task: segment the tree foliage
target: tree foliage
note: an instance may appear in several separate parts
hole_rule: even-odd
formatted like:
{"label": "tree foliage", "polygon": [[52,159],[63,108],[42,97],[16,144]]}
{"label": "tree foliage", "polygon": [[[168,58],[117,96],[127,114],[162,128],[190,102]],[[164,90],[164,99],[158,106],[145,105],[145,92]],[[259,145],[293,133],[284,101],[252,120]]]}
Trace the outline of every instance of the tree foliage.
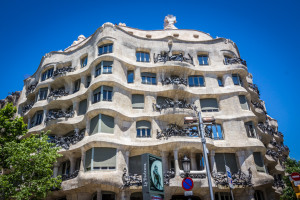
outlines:
{"label": "tree foliage", "polygon": [[[284,176],[284,178],[283,178],[286,185],[285,189],[283,191],[283,195],[281,196],[281,200],[297,200],[295,193],[293,189],[292,184],[290,181],[288,176]],[[285,163],[286,168],[285,171],[288,174],[292,174],[290,173],[296,172],[300,173],[300,162],[293,159],[288,158],[286,162]]]}
{"label": "tree foliage", "polygon": [[43,199],[51,189],[59,187],[61,182],[60,177],[54,178],[52,177],[53,173],[52,168],[57,158],[61,155],[57,154],[58,148],[53,147],[53,144],[49,143],[47,134],[42,132],[40,135],[31,135],[27,137],[24,137],[27,132],[27,130],[22,118],[15,117],[16,109],[11,104],[7,104],[4,108],[0,110],[0,125],[1,135],[0,140],[1,162],[2,174],[0,177],[0,199]]}

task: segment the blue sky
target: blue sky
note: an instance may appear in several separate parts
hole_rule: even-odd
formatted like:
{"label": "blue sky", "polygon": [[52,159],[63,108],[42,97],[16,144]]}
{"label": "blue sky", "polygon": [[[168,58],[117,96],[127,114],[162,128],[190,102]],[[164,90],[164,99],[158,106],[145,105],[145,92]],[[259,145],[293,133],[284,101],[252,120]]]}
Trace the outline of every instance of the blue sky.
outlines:
{"label": "blue sky", "polygon": [[168,14],[174,14],[177,18],[177,27],[181,29],[195,29],[209,33],[214,37],[218,36],[228,38],[237,43],[242,58],[247,61],[249,72],[253,73],[254,81],[259,87],[262,98],[266,103],[268,114],[278,120],[280,131],[284,133],[285,144],[289,146],[291,151],[290,156],[300,160],[300,144],[298,123],[299,115],[299,78],[300,70],[299,51],[300,43],[298,38],[300,34],[300,1],[296,0],[276,1],[258,1],[254,0],[248,1],[204,1],[200,0],[194,1],[159,1],[155,0],[147,1],[96,1],[54,0],[32,1],[0,0],[0,36],[1,40],[0,57],[1,62],[0,67],[2,71],[0,81],[1,88],[0,93],[0,99],[5,98],[10,92],[22,89],[24,77],[33,74],[37,68],[43,55],[48,52],[63,49],[71,45],[74,40],[81,34],[88,36],[94,33],[96,29],[106,22],[118,23],[123,22],[131,27],[148,30],[163,29],[163,18]]}

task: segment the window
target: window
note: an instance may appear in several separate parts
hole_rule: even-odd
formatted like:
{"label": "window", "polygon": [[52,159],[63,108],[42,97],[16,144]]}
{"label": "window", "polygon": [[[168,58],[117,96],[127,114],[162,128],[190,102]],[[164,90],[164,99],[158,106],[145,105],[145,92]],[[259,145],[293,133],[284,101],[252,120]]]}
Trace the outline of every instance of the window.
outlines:
{"label": "window", "polygon": [[255,200],[264,200],[264,196],[263,192],[259,190],[255,190],[255,192],[254,196]]}
{"label": "window", "polygon": [[104,74],[111,74],[112,72],[112,68],[113,62],[111,61],[103,61],[101,62],[102,72]]}
{"label": "window", "polygon": [[82,58],[80,62],[81,66],[81,68],[83,68],[87,65],[88,59],[88,57],[86,56]]}
{"label": "window", "polygon": [[102,45],[98,47],[98,55],[107,54],[108,53],[112,53],[113,51],[113,43],[108,44]]}
{"label": "window", "polygon": [[152,73],[144,72],[141,73],[142,79],[142,83],[145,84],[156,85],[156,74]]}
{"label": "window", "polygon": [[66,161],[62,163],[61,166],[61,175],[69,175],[70,171],[70,161]]}
{"label": "window", "polygon": [[78,115],[84,115],[86,113],[87,107],[87,99],[85,99],[79,102],[79,108]]}
{"label": "window", "polygon": [[215,200],[232,200],[231,194],[228,192],[216,192],[215,195]]}
{"label": "window", "polygon": [[129,158],[129,173],[133,175],[134,174],[136,174],[141,175],[142,173],[142,164],[141,155],[137,155],[139,156],[134,156]]}
{"label": "window", "polygon": [[243,110],[249,110],[248,101],[247,103],[247,98],[243,95],[239,95],[239,99],[241,107]]}
{"label": "window", "polygon": [[200,65],[208,65],[208,55],[198,55],[199,66]]}
{"label": "window", "polygon": [[266,172],[264,165],[264,163],[260,152],[254,152],[253,155],[256,166],[257,171],[260,172]]}
{"label": "window", "polygon": [[199,87],[203,87],[205,86],[204,81],[204,77],[202,76],[189,76],[188,79],[190,88],[191,87],[197,87],[201,86]]}
{"label": "window", "polygon": [[47,97],[48,88],[41,88],[39,91],[39,100],[45,100]]}
{"label": "window", "polygon": [[223,80],[223,78],[221,77],[219,77],[217,78],[218,84],[220,87],[224,87]]}
{"label": "window", "polygon": [[101,101],[112,101],[112,94],[113,88],[108,86],[102,86],[98,87],[95,91],[94,89],[93,96],[93,103],[95,103]]}
{"label": "window", "polygon": [[230,64],[229,61],[231,58],[231,56],[224,56],[224,64],[226,65]]}
{"label": "window", "polygon": [[195,170],[201,171],[199,170],[204,170],[205,169],[204,158],[202,154],[200,153],[196,153],[196,157],[197,169]]}
{"label": "window", "polygon": [[210,125],[206,125],[205,128],[205,134],[209,135],[207,136],[209,137],[216,140],[220,140],[224,139],[223,137],[222,128],[220,124],[208,124]]}
{"label": "window", "polygon": [[151,137],[151,123],[148,121],[142,120],[144,121],[140,121],[136,122],[137,137]]}
{"label": "window", "polygon": [[139,62],[149,62],[150,60],[150,58],[149,53],[145,52],[136,52],[136,61]]}
{"label": "window", "polygon": [[31,122],[31,126],[29,127],[33,127],[41,124],[43,120],[43,111],[37,111],[33,117]]}
{"label": "window", "polygon": [[91,81],[91,76],[87,76],[86,81],[86,87],[87,89],[90,85]]}
{"label": "window", "polygon": [[98,64],[95,68],[95,77],[99,76],[101,73],[101,66],[102,62]]}
{"label": "window", "polygon": [[52,69],[49,69],[42,74],[42,78],[41,81],[43,81],[52,77],[53,75],[54,68],[50,68]]}
{"label": "window", "polygon": [[217,112],[219,111],[217,99],[212,98],[209,98],[205,99],[200,99],[201,111],[204,112]]}
{"label": "window", "polygon": [[247,122],[245,123],[245,127],[247,132],[247,136],[253,138],[257,137],[256,136],[256,134],[254,126],[252,121]]}
{"label": "window", "polygon": [[80,90],[81,79],[79,79],[75,81],[74,84],[74,89],[73,93],[75,93]]}
{"label": "window", "polygon": [[127,71],[127,82],[130,83],[134,83],[134,71]]}
{"label": "window", "polygon": [[103,133],[113,133],[114,131],[114,118],[110,116],[102,114],[100,114],[91,119],[90,124],[90,135],[91,135],[102,132]]}
{"label": "window", "polygon": [[241,79],[239,75],[237,74],[232,74],[232,78],[234,85],[238,85],[243,86],[242,80]]}
{"label": "window", "polygon": [[115,148],[95,147],[96,148],[92,148],[87,151],[86,152],[85,165],[85,169],[86,171],[101,170],[115,170],[116,168],[116,150]]}
{"label": "window", "polygon": [[238,171],[238,169],[235,154],[233,153],[216,153],[215,156],[215,160],[216,164],[217,172],[221,172],[226,173],[225,165],[227,165],[230,169],[232,173],[237,173]]}
{"label": "window", "polygon": [[132,94],[132,108],[135,109],[144,109],[144,95],[136,94]]}

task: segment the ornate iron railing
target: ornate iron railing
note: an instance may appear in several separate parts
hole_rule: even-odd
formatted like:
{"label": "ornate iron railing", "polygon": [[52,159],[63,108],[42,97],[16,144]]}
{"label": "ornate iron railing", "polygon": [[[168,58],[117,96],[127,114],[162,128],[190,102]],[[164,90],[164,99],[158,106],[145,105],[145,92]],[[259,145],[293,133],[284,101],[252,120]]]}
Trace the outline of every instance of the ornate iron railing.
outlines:
{"label": "ornate iron railing", "polygon": [[282,154],[281,150],[275,151],[276,150],[267,149],[266,154],[267,155],[271,156],[276,162],[282,155]]}
{"label": "ornate iron railing", "polygon": [[247,66],[246,61],[240,58],[236,57],[232,58],[227,58],[224,60],[224,64],[226,65],[233,64],[241,64]]}
{"label": "ornate iron railing", "polygon": [[259,109],[263,110],[263,111],[266,115],[267,113],[264,106],[261,102],[256,101],[252,101],[251,99],[251,102],[255,108],[261,108]]}
{"label": "ornate iron railing", "polygon": [[169,185],[170,179],[174,178],[175,176],[175,171],[172,167],[171,169],[164,173],[164,185]]}
{"label": "ornate iron railing", "polygon": [[54,97],[58,97],[65,96],[69,95],[69,92],[66,92],[65,89],[58,89],[54,90],[51,90],[47,98]]}
{"label": "ornate iron railing", "polygon": [[65,149],[69,149],[70,145],[73,145],[77,143],[83,139],[85,134],[85,129],[84,129],[79,133],[75,131],[74,130],[74,134],[70,136],[64,136],[66,137],[60,136],[55,136],[52,141],[56,146],[56,147],[60,147]]}
{"label": "ornate iron railing", "polygon": [[197,129],[185,128],[183,128],[179,126],[176,124],[169,124],[167,128],[162,130],[160,133],[157,129],[157,139],[164,138],[168,138],[172,136],[183,136],[194,137],[198,136],[198,132]]}
{"label": "ornate iron railing", "polygon": [[187,86],[187,79],[176,77],[168,77],[164,79],[161,80],[163,81],[161,81],[163,85],[168,85],[170,84],[175,85],[179,85],[181,84]]}
{"label": "ornate iron railing", "polygon": [[[238,186],[246,187],[250,187],[253,185],[252,182],[252,172],[250,168],[248,170],[248,174],[245,173],[240,170],[236,173],[233,173],[232,176],[233,181],[233,185]],[[221,172],[217,172],[213,171],[212,173],[212,177],[214,180],[216,185],[227,186],[228,186],[228,182],[226,173]]]}
{"label": "ornate iron railing", "polygon": [[183,173],[185,174],[180,174],[180,177],[183,178],[187,177],[195,179],[195,178],[200,179],[205,179],[206,178],[206,174],[204,173],[189,173],[187,174]]}
{"label": "ornate iron railing", "polygon": [[182,53],[170,56],[169,55],[170,51],[168,52],[164,52],[160,54],[156,54],[158,55],[156,57],[154,52],[153,59],[154,57],[154,63],[161,62],[167,63],[165,62],[169,61],[175,61],[186,62],[191,64],[194,65],[193,61],[193,57],[189,54],[187,55],[190,57],[184,57]]}
{"label": "ornate iron railing", "polygon": [[22,111],[23,115],[25,113],[33,107],[34,103],[34,102],[31,103],[23,107]]}
{"label": "ornate iron railing", "polygon": [[79,173],[79,170],[75,170],[73,173],[67,174],[62,175],[62,181],[64,181],[72,179],[77,177]]}
{"label": "ornate iron railing", "polygon": [[123,187],[137,186],[141,186],[142,184],[142,175],[135,174],[133,175],[127,173],[127,169],[125,168],[124,167],[122,179],[123,181],[123,186],[121,187],[125,188]]}
{"label": "ornate iron railing", "polygon": [[282,179],[274,178],[273,186],[277,188],[281,188],[284,189],[285,187],[284,181]]}
{"label": "ornate iron railing", "polygon": [[249,87],[253,89],[259,96],[260,94],[257,84],[256,86],[256,84],[248,83]]}
{"label": "ornate iron railing", "polygon": [[37,81],[36,83],[32,84],[31,85],[27,87],[26,94],[27,95],[33,92],[35,89],[38,83]]}
{"label": "ornate iron railing", "polygon": [[65,111],[59,110],[57,111],[49,111],[46,117],[45,122],[46,123],[52,120],[56,120],[55,119],[66,117],[64,118],[70,118],[74,117],[74,112],[73,110]]}
{"label": "ornate iron railing", "polygon": [[153,104],[153,110],[161,112],[163,109],[172,108],[178,108],[191,109],[196,111],[197,107],[193,104],[195,103],[187,103],[187,101],[185,100],[179,100],[175,101],[171,99],[167,98],[163,101],[165,102]]}
{"label": "ornate iron railing", "polygon": [[275,135],[279,135],[277,136],[283,137],[283,134],[280,132],[276,131],[276,129],[266,123],[264,123],[260,122],[259,124],[258,122],[258,127],[264,132],[268,133],[268,134],[273,136]]}
{"label": "ornate iron railing", "polygon": [[54,77],[60,74],[66,74],[68,72],[72,72],[76,69],[70,66],[68,67],[64,67],[57,69],[53,72],[53,77]]}

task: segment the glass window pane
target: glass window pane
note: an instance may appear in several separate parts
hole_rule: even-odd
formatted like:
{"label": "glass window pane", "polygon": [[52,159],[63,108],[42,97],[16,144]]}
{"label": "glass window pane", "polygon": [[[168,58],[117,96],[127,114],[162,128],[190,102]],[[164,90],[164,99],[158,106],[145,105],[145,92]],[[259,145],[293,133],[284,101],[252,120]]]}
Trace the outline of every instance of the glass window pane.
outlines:
{"label": "glass window pane", "polygon": [[194,84],[195,86],[199,86],[199,77],[194,77]]}
{"label": "glass window pane", "polygon": [[195,86],[194,85],[193,81],[193,77],[191,76],[188,77],[189,85],[191,87]]}
{"label": "glass window pane", "polygon": [[146,53],[146,62],[149,62],[150,58],[149,60],[149,53]]}
{"label": "glass window pane", "polygon": [[108,100],[111,101],[112,99],[112,91],[108,91]]}
{"label": "glass window pane", "polygon": [[156,77],[152,77],[152,84],[155,85],[156,85]]}
{"label": "glass window pane", "polygon": [[139,62],[140,60],[140,53],[138,51],[136,54],[136,61]]}
{"label": "glass window pane", "polygon": [[128,71],[128,73],[127,77],[128,83],[133,83],[134,81],[134,72],[132,71]]}
{"label": "glass window pane", "polygon": [[144,62],[144,53],[140,53],[141,55],[141,62]]}
{"label": "glass window pane", "polygon": [[107,91],[105,89],[103,92],[103,100],[107,100]]}
{"label": "glass window pane", "polygon": [[219,139],[223,139],[222,128],[220,124],[217,124],[217,129],[219,137]]}
{"label": "glass window pane", "polygon": [[142,137],[145,137],[146,135],[146,130],[144,129],[142,129]]}
{"label": "glass window pane", "polygon": [[112,50],[113,44],[110,44],[109,47],[109,53],[112,53]]}
{"label": "glass window pane", "polygon": [[239,83],[238,76],[236,75],[232,75],[232,78],[234,85],[239,85]]}
{"label": "glass window pane", "polygon": [[150,134],[150,129],[147,129],[147,137],[148,137],[152,136]]}
{"label": "glass window pane", "polygon": [[104,53],[107,53],[107,46],[104,46]]}
{"label": "glass window pane", "polygon": [[137,137],[141,137],[141,130],[139,129],[137,129]]}
{"label": "glass window pane", "polygon": [[204,86],[204,79],[201,75],[199,78],[199,80],[200,86]]}
{"label": "glass window pane", "polygon": [[151,77],[147,77],[147,79],[146,83],[149,84],[151,83]]}
{"label": "glass window pane", "polygon": [[142,76],[142,83],[144,83],[145,85],[146,81],[146,77],[144,76]]}

